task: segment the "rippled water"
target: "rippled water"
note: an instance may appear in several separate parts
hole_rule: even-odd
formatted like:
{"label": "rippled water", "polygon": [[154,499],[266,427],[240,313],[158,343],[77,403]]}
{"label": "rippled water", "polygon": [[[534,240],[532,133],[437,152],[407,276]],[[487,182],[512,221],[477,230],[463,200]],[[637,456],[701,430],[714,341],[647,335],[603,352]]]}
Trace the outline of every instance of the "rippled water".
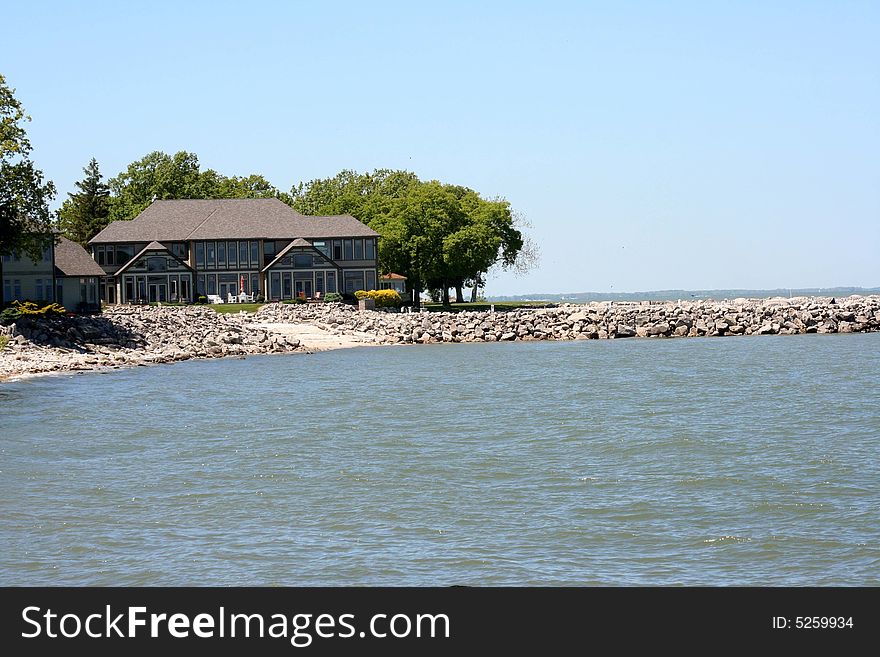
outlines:
{"label": "rippled water", "polygon": [[316,354],[208,361],[16,382],[0,386],[0,546],[0,584],[210,585],[685,584],[880,584],[880,334],[672,340],[587,341],[368,348]]}

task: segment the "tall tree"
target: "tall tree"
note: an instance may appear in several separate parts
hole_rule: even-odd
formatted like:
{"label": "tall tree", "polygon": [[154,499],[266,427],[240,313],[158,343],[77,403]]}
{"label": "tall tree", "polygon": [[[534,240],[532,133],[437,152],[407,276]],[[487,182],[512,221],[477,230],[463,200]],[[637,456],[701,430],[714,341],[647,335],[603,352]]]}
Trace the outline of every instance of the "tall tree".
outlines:
{"label": "tall tree", "polygon": [[154,151],[129,165],[126,170],[108,181],[112,195],[110,214],[111,220],[129,220],[135,217],[156,199],[212,198],[219,179],[218,174],[210,169],[201,175],[197,154],[181,151],[172,156],[159,151]]}
{"label": "tall tree", "polygon": [[0,73],[0,254],[16,250],[38,261],[47,245],[51,243],[52,217],[48,205],[56,194],[53,182],[44,180],[43,173],[35,167],[30,158],[32,148],[23,125],[30,119],[8,85],[4,76]]}
{"label": "tall tree", "polygon": [[279,196],[278,190],[267,180],[262,175],[256,174],[252,174],[245,177],[234,176],[227,178],[223,176],[217,185],[217,190],[218,198],[270,198]]}
{"label": "tall tree", "polygon": [[514,266],[523,247],[525,238],[516,225],[509,203],[501,199],[487,200],[468,187],[421,181],[411,172],[379,169],[363,175],[346,169],[332,178],[301,183],[291,189],[291,205],[303,214],[322,215],[349,213],[379,232],[379,266],[386,271],[395,271],[408,276],[408,285],[418,293],[425,288],[439,290],[442,299],[448,299],[448,287],[456,287],[457,301],[464,301],[462,287],[467,283],[475,287],[484,283],[488,270],[496,264],[506,268]]}
{"label": "tall tree", "polygon": [[85,178],[75,183],[78,192],[68,194],[69,198],[63,204],[58,214],[59,218],[58,225],[63,234],[71,240],[84,246],[109,223],[109,186],[104,182],[96,159],[92,158],[84,170]]}
{"label": "tall tree", "polygon": [[108,181],[111,191],[110,210],[110,220],[131,220],[155,200],[180,199],[251,198],[279,197],[285,202],[289,201],[287,195],[280,192],[261,175],[254,174],[244,177],[228,177],[212,169],[201,171],[197,154],[181,151],[172,156],[159,151],[154,151],[129,165],[127,169]]}

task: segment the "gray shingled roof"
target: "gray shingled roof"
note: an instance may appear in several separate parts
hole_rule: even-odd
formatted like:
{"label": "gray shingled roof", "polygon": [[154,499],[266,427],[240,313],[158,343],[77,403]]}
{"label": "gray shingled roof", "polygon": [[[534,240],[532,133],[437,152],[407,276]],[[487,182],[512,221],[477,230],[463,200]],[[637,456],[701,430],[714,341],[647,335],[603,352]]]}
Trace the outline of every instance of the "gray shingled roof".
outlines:
{"label": "gray shingled roof", "polygon": [[132,220],[113,222],[92,239],[90,243],[161,241],[165,242],[195,240],[228,239],[275,239],[353,237],[377,237],[377,233],[350,215],[313,217],[300,214],[278,199],[265,199],[168,200],[156,201]]}
{"label": "gray shingled roof", "polygon": [[106,276],[104,270],[99,266],[82,246],[62,236],[59,242],[55,247],[55,265],[58,276],[85,277]]}

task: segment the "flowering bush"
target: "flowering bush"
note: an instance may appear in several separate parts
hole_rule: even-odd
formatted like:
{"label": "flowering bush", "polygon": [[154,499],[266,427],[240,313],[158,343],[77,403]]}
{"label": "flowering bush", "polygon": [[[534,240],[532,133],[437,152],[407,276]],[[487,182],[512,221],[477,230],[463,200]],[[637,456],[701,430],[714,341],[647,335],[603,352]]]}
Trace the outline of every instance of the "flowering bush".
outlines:
{"label": "flowering bush", "polygon": [[376,307],[399,307],[402,302],[400,295],[397,291],[389,289],[375,290],[366,291],[360,290],[355,292],[356,299],[362,299],[369,298],[374,300]]}

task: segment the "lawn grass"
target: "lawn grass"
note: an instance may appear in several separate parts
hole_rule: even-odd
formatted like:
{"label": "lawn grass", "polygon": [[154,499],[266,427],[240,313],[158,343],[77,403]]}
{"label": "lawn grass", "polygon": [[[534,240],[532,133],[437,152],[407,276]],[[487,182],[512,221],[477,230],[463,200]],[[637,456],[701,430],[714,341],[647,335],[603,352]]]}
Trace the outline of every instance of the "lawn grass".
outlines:
{"label": "lawn grass", "polygon": [[556,304],[544,301],[511,301],[509,302],[477,302],[453,303],[445,307],[439,303],[425,303],[424,306],[427,310],[434,312],[453,311],[489,311],[494,304],[495,311],[502,311],[511,310],[519,308],[550,307],[555,307]]}
{"label": "lawn grass", "polygon": [[265,304],[261,303],[228,303],[226,304],[211,304],[207,306],[219,313],[238,313],[243,311],[249,313],[254,313]]}

